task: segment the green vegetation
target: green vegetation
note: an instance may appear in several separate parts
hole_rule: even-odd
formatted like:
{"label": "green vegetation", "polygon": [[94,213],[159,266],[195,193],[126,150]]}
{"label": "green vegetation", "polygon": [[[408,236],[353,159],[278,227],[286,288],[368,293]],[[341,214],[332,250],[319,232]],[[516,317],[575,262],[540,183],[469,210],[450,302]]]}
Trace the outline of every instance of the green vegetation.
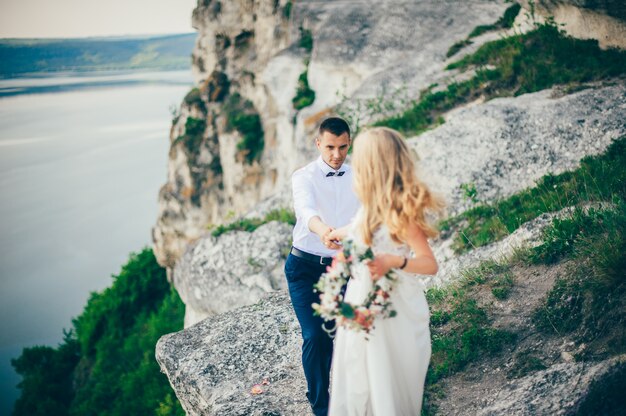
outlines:
{"label": "green vegetation", "polygon": [[449,49],[446,54],[447,59],[448,58],[454,55],[460,51],[460,50],[469,45],[473,43],[470,39],[464,39],[462,40],[454,43]]}
{"label": "green vegetation", "polygon": [[521,7],[519,4],[515,3],[505,10],[504,14],[495,24],[487,25],[479,25],[470,33],[468,37],[471,38],[479,36],[484,33],[495,30],[504,29],[508,29],[512,27],[515,19],[519,13]]}
{"label": "green vegetation", "polygon": [[238,93],[234,93],[227,100],[223,108],[227,117],[227,128],[231,130],[236,130],[240,133],[242,137],[241,141],[237,144],[237,149],[243,154],[245,159],[248,164],[252,164],[253,161],[260,159],[264,148],[264,134],[260,117],[251,101],[243,99]]}
{"label": "green vegetation", "polygon": [[187,69],[190,64],[190,55],[193,49],[196,33],[162,36],[147,38],[136,37],[118,38],[42,39],[5,39],[0,41],[0,75],[5,78],[27,73],[69,71],[90,71],[147,69],[158,70]]}
{"label": "green vegetation", "polygon": [[306,29],[301,26],[299,27],[300,35],[299,46],[307,51],[308,55],[312,52],[313,46],[313,38],[311,30]]}
{"label": "green vegetation", "polygon": [[576,339],[587,344],[588,348],[584,354],[595,356],[602,356],[626,353],[626,255],[626,201],[621,194],[619,201],[607,209],[576,210],[569,219],[554,221],[551,227],[544,231],[544,243],[531,250],[529,258],[531,262],[549,264],[564,258],[572,259],[566,274],[558,279],[546,298],[545,304],[534,313],[534,321],[539,329],[560,335],[573,332]]}
{"label": "green vegetation", "polygon": [[248,219],[246,218],[240,219],[232,223],[225,225],[218,225],[212,232],[212,234],[215,238],[230,231],[241,231],[252,232],[262,225],[272,221],[277,221],[287,223],[294,226],[296,221],[295,215],[292,211],[282,208],[280,209],[276,209],[268,212],[264,218],[254,218]]}
{"label": "green vegetation", "polygon": [[507,373],[507,378],[519,378],[531,373],[542,370],[546,369],[547,367],[543,362],[530,351],[526,350],[516,355],[515,358],[514,363]]}
{"label": "green vegetation", "polygon": [[283,9],[283,15],[286,19],[290,19],[293,5],[292,1],[287,1]]}
{"label": "green vegetation", "polygon": [[[558,175],[548,175],[541,179],[538,185],[489,206],[479,206],[452,220],[458,226],[463,225],[461,234],[472,235],[472,244],[463,239],[462,250],[494,240],[500,232],[506,233],[540,214],[591,201],[600,207],[576,208],[564,218],[556,218],[543,232],[540,245],[520,251],[504,262],[485,261],[477,267],[464,271],[459,281],[449,287],[429,289],[427,295],[431,316],[432,357],[427,380],[423,414],[433,414],[435,410],[433,401],[442,396],[440,380],[487,354],[492,354],[516,342],[516,334],[493,328],[489,314],[489,295],[494,301],[508,299],[515,284],[512,267],[554,263],[565,260],[564,269],[541,305],[532,314],[533,321],[539,331],[561,337],[567,335],[586,347],[575,354],[575,359],[604,358],[626,353],[626,213],[626,136],[614,142],[603,155],[584,157],[578,169]],[[546,368],[546,364],[529,349],[516,355],[506,377],[515,378]],[[607,402],[614,406],[621,396],[613,389],[607,389]]]}
{"label": "green vegetation", "polygon": [[408,135],[419,134],[435,124],[438,116],[455,107],[472,101],[482,96],[488,99],[504,96],[518,95],[548,88],[558,84],[574,84],[601,80],[626,75],[626,52],[615,49],[601,50],[596,40],[579,40],[565,35],[551,20],[544,24],[538,24],[533,31],[487,43],[474,53],[448,66],[448,69],[469,69],[474,66],[477,72],[473,78],[467,81],[451,84],[443,91],[434,92],[429,88],[412,107],[400,114],[380,121],[374,124],[394,128]]}
{"label": "green vegetation", "polygon": [[204,102],[201,97],[200,89],[194,87],[188,92],[184,98],[185,103],[190,106],[195,106],[200,109],[204,113],[206,113],[206,107]]}
{"label": "green vegetation", "polygon": [[[512,233],[524,223],[535,218],[544,213],[556,211],[585,202],[626,200],[626,136],[613,142],[602,155],[584,157],[578,169],[557,175],[548,174],[540,179],[535,187],[527,189],[505,199],[489,204],[482,204],[471,209],[456,217],[443,221],[440,225],[442,229],[454,228],[458,230],[453,247],[457,253],[461,253],[473,247],[483,246],[498,240]],[[562,244],[567,246],[558,236],[554,236],[554,245]],[[543,255],[549,257],[554,255],[554,250]]]}
{"label": "green vegetation", "polygon": [[472,43],[471,39],[489,31],[492,31],[502,29],[508,29],[512,27],[515,19],[522,7],[516,3],[506,9],[504,14],[496,23],[489,25],[482,25],[478,26],[469,34],[467,38],[456,43],[451,46],[446,55],[448,58],[454,55],[462,48]]}
{"label": "green vegetation", "polygon": [[182,142],[188,154],[194,154],[198,152],[200,144],[202,143],[203,137],[204,132],[206,128],[206,121],[203,119],[199,119],[191,117],[187,117],[185,124],[185,133],[181,136],[178,137],[175,141],[175,143]]}
{"label": "green vegetation", "polygon": [[83,313],[73,321],[73,329],[64,333],[64,341],[56,348],[38,346],[24,349],[20,357],[11,362],[23,379],[19,386],[22,391],[14,410],[14,415],[126,415],[131,414],[184,415],[165,375],[161,374],[154,356],[154,350],[158,337],[182,329],[184,306],[175,291],[167,281],[164,269],[157,264],[151,249],[145,248],[139,253],[132,253],[119,274],[113,277],[113,285],[101,292],[92,292]]}
{"label": "green vegetation", "polygon": [[487,354],[492,354],[501,351],[503,347],[514,342],[516,338],[514,333],[493,327],[487,308],[478,305],[476,298],[479,293],[490,288],[504,288],[500,276],[509,275],[506,285],[513,286],[509,271],[511,265],[492,262],[485,262],[476,268],[465,271],[460,279],[453,284],[442,288],[430,288],[426,294],[430,310],[432,350],[431,360],[426,379],[426,390],[423,414],[432,414],[435,410],[431,402],[434,397],[438,396],[440,387],[438,383],[441,379],[461,370],[468,364]]}
{"label": "green vegetation", "polygon": [[315,98],[315,92],[309,87],[308,80],[308,68],[300,75],[298,81],[298,85],[296,95],[292,100],[293,105],[294,109],[299,110],[306,107],[310,106],[314,102]]}
{"label": "green vegetation", "polygon": [[484,93],[483,89],[490,81],[494,80],[497,76],[496,72],[491,70],[479,70],[474,78],[467,81],[450,84],[444,91],[432,92],[430,88],[423,94],[419,102],[417,102],[410,108],[401,114],[384,119],[374,123],[373,126],[386,126],[400,131],[407,135],[414,135],[419,134],[440,123],[438,118],[445,112],[452,109],[461,104],[472,101],[480,97]]}
{"label": "green vegetation", "polygon": [[494,77],[486,91],[490,96],[509,95],[518,95],[548,88],[556,84],[587,82],[615,77],[626,73],[626,52],[615,49],[603,50],[598,47],[597,41],[576,39],[565,35],[554,23],[550,21],[546,24],[538,25],[536,29],[526,34],[513,36],[485,44],[475,53],[449,65],[448,69],[466,69],[472,66],[492,65],[496,67]]}
{"label": "green vegetation", "polygon": [[313,39],[312,32],[300,26],[300,37],[299,46],[305,49],[307,53],[307,57],[304,62],[306,68],[303,73],[300,74],[297,87],[296,94],[292,100],[294,109],[300,110],[311,105],[315,99],[315,92],[310,87],[308,81],[308,68],[310,61],[310,57],[313,46]]}

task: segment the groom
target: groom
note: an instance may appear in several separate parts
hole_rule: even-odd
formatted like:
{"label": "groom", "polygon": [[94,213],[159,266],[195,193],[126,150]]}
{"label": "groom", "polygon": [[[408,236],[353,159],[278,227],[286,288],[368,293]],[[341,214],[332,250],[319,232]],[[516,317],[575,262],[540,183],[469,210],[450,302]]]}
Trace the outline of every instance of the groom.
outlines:
{"label": "groom", "polygon": [[302,353],[302,361],[308,389],[307,397],[316,416],[327,416],[329,400],[329,378],[333,346],[332,340],[322,327],[325,323],[321,318],[313,315],[312,303],[319,303],[319,295],[314,292],[313,286],[331,263],[332,257],[342,247],[329,238],[329,233],[334,229],[348,224],[358,209],[359,203],[352,189],[352,172],[350,167],[344,163],[351,142],[349,125],[342,119],[337,117],[329,117],[321,123],[315,143],[320,154],[317,159],[293,173],[292,180],[294,207],[297,221],[293,231],[293,246],[285,264],[285,272],[292,304],[301,328],[303,340]]}

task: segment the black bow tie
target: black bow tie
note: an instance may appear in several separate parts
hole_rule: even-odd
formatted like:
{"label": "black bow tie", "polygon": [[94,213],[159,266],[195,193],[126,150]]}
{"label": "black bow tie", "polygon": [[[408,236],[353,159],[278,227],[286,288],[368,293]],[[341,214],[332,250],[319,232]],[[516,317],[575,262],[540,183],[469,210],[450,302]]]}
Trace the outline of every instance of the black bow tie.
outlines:
{"label": "black bow tie", "polygon": [[331,177],[335,175],[336,174],[338,176],[343,176],[345,172],[346,171],[341,171],[336,173],[334,172],[328,172],[326,175],[326,177]]}

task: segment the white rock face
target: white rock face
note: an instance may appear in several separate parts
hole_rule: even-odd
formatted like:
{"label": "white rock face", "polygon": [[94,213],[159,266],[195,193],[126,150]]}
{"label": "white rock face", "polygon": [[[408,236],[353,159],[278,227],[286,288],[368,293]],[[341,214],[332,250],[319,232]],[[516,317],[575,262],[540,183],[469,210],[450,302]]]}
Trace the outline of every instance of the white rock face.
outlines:
{"label": "white rock face", "polygon": [[[156,358],[163,372],[167,375],[186,414],[190,416],[227,415],[312,415],[306,396],[306,384],[300,362],[301,350],[301,340],[300,329],[287,295],[283,294],[273,294],[257,304],[241,308],[228,314],[217,315],[207,319],[183,331],[163,336],[156,345]],[[255,384],[261,384],[262,393],[255,395],[250,392]]]}
{"label": "white rock face", "polygon": [[559,98],[553,98],[558,90],[546,90],[513,98],[501,98],[455,110],[447,114],[445,124],[416,138],[410,138],[409,142],[418,155],[420,175],[434,190],[447,198],[449,214],[455,215],[469,208],[472,203],[463,197],[462,184],[474,184],[478,199],[486,202],[505,197],[534,185],[536,180],[549,173],[556,174],[576,168],[583,157],[603,152],[612,141],[626,133],[626,126],[623,121],[626,117],[626,87],[623,82],[616,85],[585,90]]}
{"label": "white rock face", "polygon": [[508,415],[564,415],[577,414],[578,408],[590,392],[590,387],[595,381],[605,379],[618,374],[623,374],[626,368],[626,356],[621,356],[596,363],[562,363],[556,364],[547,369],[507,384],[496,396],[488,398],[492,404],[479,411],[478,415],[483,416]]}
{"label": "white rock face", "polygon": [[[536,14],[539,19],[546,18],[550,16],[570,35],[577,38],[597,40],[601,48],[609,48],[607,47],[626,49],[626,4],[619,0],[539,0],[534,2]],[[526,10],[530,10],[530,2],[526,0],[519,1]]]}
{"label": "white rock face", "polygon": [[283,270],[285,254],[290,246],[292,226],[274,221],[261,226],[253,232],[236,231],[224,234],[217,238],[207,235],[189,248],[175,267],[173,275],[173,283],[185,305],[185,327],[189,327],[209,316],[226,312],[239,307],[256,303],[270,292],[285,289],[286,285]]}

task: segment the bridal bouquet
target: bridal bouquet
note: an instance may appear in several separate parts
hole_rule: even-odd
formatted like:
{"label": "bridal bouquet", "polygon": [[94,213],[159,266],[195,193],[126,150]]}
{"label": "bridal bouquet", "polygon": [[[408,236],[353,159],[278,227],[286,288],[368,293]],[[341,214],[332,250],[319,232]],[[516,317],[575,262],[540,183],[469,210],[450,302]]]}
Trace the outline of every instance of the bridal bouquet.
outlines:
{"label": "bridal bouquet", "polygon": [[369,333],[372,328],[376,318],[394,317],[396,313],[393,309],[389,298],[398,276],[392,270],[377,280],[372,282],[372,288],[362,304],[358,305],[345,302],[342,289],[352,275],[352,270],[355,265],[374,259],[374,255],[370,247],[360,247],[351,240],[345,240],[342,252],[334,258],[333,263],[327,268],[327,272],[321,275],[318,283],[314,286],[317,292],[320,292],[320,302],[312,305],[316,315],[320,316],[326,321],[335,320],[338,324],[350,329]]}

